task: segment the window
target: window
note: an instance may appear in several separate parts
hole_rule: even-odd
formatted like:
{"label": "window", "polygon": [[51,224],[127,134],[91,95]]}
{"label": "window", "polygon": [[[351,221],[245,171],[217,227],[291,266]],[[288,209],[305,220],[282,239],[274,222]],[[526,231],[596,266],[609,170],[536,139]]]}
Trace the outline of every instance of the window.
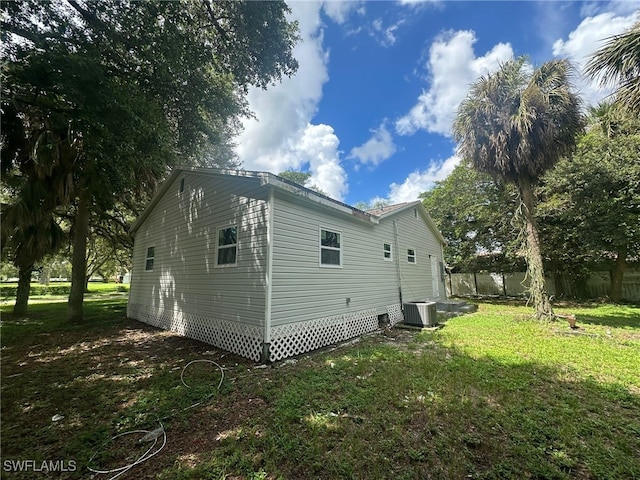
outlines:
{"label": "window", "polygon": [[180,193],[184,192],[185,184],[185,179],[183,176],[180,181],[179,193]]}
{"label": "window", "polygon": [[393,260],[392,255],[392,247],[390,243],[384,243],[383,246],[383,256],[384,260],[388,261],[392,261]]}
{"label": "window", "polygon": [[237,226],[228,226],[230,227],[218,228],[217,233],[216,258],[216,266],[235,266],[237,263]]}
{"label": "window", "polygon": [[341,233],[322,229],[320,231],[320,266],[326,266],[341,267]]}
{"label": "window", "polygon": [[408,263],[416,264],[416,251],[413,249],[408,249],[407,252],[407,259]]}
{"label": "window", "polygon": [[145,267],[145,271],[153,271],[155,252],[155,247],[152,246],[147,248]]}

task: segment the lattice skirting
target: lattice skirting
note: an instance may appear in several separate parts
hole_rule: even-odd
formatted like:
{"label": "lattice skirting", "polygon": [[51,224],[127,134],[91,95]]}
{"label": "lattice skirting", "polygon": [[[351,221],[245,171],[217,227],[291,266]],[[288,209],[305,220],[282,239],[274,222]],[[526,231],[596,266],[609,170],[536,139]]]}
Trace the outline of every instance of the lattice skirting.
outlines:
{"label": "lattice skirting", "polygon": [[307,321],[272,327],[271,332],[271,339],[269,361],[276,361],[291,356],[297,355],[349,339],[368,332],[375,331],[378,327],[378,317],[376,309],[372,309]]}
{"label": "lattice skirting", "polygon": [[214,318],[171,310],[163,310],[141,304],[128,304],[127,313],[129,317],[160,328],[173,331],[181,335],[199,340],[255,361],[259,361],[261,356],[263,336],[263,329],[260,327],[233,322],[219,320]]}
{"label": "lattice skirting", "polygon": [[[259,327],[171,310],[163,310],[146,305],[133,303],[128,305],[127,313],[128,317],[167,330],[173,331],[181,335],[199,340],[255,361],[261,360],[263,336],[263,329]],[[275,361],[304,353],[374,331],[378,328],[378,317],[376,309],[371,309],[285,325],[272,327],[269,354],[269,361]],[[386,306],[391,325],[404,320],[400,304]]]}
{"label": "lattice skirting", "polygon": [[389,320],[391,325],[404,321],[404,317],[401,306],[400,304],[395,304],[386,307],[387,309]]}

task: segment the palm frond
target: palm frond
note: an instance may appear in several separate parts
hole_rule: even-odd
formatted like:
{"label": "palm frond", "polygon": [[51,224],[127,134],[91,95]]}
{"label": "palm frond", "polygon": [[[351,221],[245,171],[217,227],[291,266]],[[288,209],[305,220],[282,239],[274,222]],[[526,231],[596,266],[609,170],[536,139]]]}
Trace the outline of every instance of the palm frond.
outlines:
{"label": "palm frond", "polygon": [[497,72],[480,78],[473,84],[467,97],[461,104],[453,128],[454,139],[458,142],[460,155],[469,160],[479,170],[515,183],[519,176],[525,176],[534,181],[560,158],[573,148],[576,134],[582,129],[579,97],[574,93],[571,80],[573,69],[567,60],[554,60],[546,63],[537,69],[532,69],[523,56],[503,65]]}
{"label": "palm frond", "polygon": [[585,73],[593,78],[597,78],[601,86],[618,86],[615,97],[618,102],[636,113],[640,113],[640,22],[637,22],[632,28],[625,32],[608,38],[606,44],[592,55],[585,68]]}

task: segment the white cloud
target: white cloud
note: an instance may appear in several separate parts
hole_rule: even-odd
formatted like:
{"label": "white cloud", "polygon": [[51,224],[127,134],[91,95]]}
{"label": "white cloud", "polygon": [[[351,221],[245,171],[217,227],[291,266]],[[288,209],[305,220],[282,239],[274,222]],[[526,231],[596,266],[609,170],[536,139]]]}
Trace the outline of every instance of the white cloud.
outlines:
{"label": "white cloud", "polygon": [[372,22],[372,29],[371,34],[382,46],[387,47],[393,46],[396,43],[397,39],[396,33],[399,28],[405,22],[404,18],[388,26],[384,26],[382,18],[378,18]]}
{"label": "white cloud", "polygon": [[298,154],[302,161],[308,162],[311,175],[308,184],[317,186],[332,198],[342,201],[348,190],[345,172],[339,161],[338,154],[339,139],[334,133],[333,128],[325,124],[315,125],[309,124],[305,130],[304,134],[298,146]]}
{"label": "white cloud", "polygon": [[388,130],[384,122],[378,129],[372,130],[373,136],[361,146],[355,147],[351,150],[349,157],[358,159],[360,163],[376,166],[393,155],[397,151],[391,134]]}
{"label": "white cloud", "polygon": [[332,128],[326,125],[311,125],[311,120],[316,112],[321,99],[323,86],[328,80],[328,53],[324,50],[320,16],[321,2],[291,2],[291,18],[299,22],[301,41],[295,46],[293,54],[300,64],[296,75],[290,78],[284,78],[282,82],[265,90],[255,88],[250,90],[248,96],[249,106],[256,116],[243,122],[244,131],[237,138],[237,151],[245,169],[278,173],[287,169],[309,170],[315,183],[331,196],[340,200],[347,193],[346,175],[340,163],[338,148],[339,141]]}
{"label": "white cloud", "polygon": [[594,16],[606,12],[612,12],[618,15],[625,16],[631,14],[638,15],[638,3],[634,1],[624,0],[619,0],[607,1],[598,0],[596,1],[585,1],[581,6],[581,15],[584,17]]}
{"label": "white cloud", "polygon": [[431,3],[437,4],[442,0],[399,0],[399,4],[413,6]]}
{"label": "white cloud", "polygon": [[460,102],[465,98],[470,86],[476,79],[497,69],[499,65],[514,57],[514,53],[510,44],[499,43],[483,56],[476,57],[472,48],[477,41],[473,31],[456,31],[442,34],[435,40],[430,49],[428,68],[430,75],[430,87],[420,95],[415,106],[404,116],[396,121],[396,131],[402,135],[410,135],[421,129],[448,136]]}
{"label": "white cloud", "polygon": [[323,4],[323,9],[326,15],[330,17],[336,24],[344,24],[350,14],[354,11],[360,14],[363,14],[363,9],[362,2],[358,1],[330,0],[326,0]]}
{"label": "white cloud", "polygon": [[584,100],[587,105],[595,105],[601,101],[614,90],[610,88],[600,88],[597,81],[593,81],[585,77],[582,73],[589,58],[594,52],[604,45],[606,38],[621,33],[631,27],[638,17],[635,13],[625,16],[617,16],[612,11],[592,17],[585,18],[576,29],[569,34],[567,39],[558,39],[553,46],[553,55],[568,58],[577,66],[579,73],[576,84]]}
{"label": "white cloud", "polygon": [[418,200],[419,194],[432,188],[435,182],[443,180],[447,177],[460,162],[460,158],[455,154],[441,162],[433,162],[428,169],[422,171],[417,170],[409,174],[402,184],[392,183],[389,188],[390,189],[387,198],[392,204]]}

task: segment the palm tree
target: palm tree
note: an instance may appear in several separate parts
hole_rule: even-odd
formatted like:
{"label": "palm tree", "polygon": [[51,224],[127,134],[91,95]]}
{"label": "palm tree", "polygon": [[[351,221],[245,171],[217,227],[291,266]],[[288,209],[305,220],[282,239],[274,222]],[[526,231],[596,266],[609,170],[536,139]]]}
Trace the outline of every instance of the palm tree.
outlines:
{"label": "palm tree", "polygon": [[619,85],[615,95],[615,101],[621,105],[625,106],[633,112],[640,115],[640,21],[625,32],[608,38],[606,44],[592,55],[585,69],[586,74],[594,78],[600,78],[601,86],[612,85]]}
{"label": "palm tree", "polygon": [[[67,202],[66,198],[72,189],[73,179],[59,159],[72,157],[60,153],[65,151],[65,143],[60,141],[51,125],[51,118],[32,117],[33,125],[28,125],[12,103],[4,97],[2,103],[2,128],[3,136],[0,146],[1,157],[0,168],[3,184],[13,194],[14,200],[11,205],[3,206],[1,226],[1,249],[10,251],[13,262],[19,270],[19,277],[14,314],[23,315],[27,313],[31,277],[34,266],[47,255],[57,252],[66,240],[64,233],[56,221],[54,213],[60,204]],[[68,126],[64,124],[60,129],[65,134]]]}
{"label": "palm tree", "polygon": [[535,200],[533,188],[539,177],[562,157],[570,153],[576,144],[576,136],[583,129],[579,97],[573,92],[570,77],[573,69],[567,60],[552,60],[533,70],[523,56],[503,64],[497,72],[479,79],[473,84],[467,97],[460,105],[453,127],[454,138],[459,144],[459,153],[471,162],[476,169],[515,184],[518,188],[526,229],[526,252],[531,298],[536,310],[536,317],[540,319],[552,319],[554,315],[545,287],[544,275],[538,229],[535,219]]}
{"label": "palm tree", "polygon": [[31,279],[34,265],[39,262],[47,255],[55,253],[66,243],[66,235],[55,220],[53,212],[44,213],[35,206],[40,203],[37,198],[33,196],[34,189],[24,189],[20,200],[13,204],[3,208],[2,223],[2,246],[11,249],[13,262],[19,271],[18,278],[18,285],[13,313],[17,315],[23,315],[27,313]]}

